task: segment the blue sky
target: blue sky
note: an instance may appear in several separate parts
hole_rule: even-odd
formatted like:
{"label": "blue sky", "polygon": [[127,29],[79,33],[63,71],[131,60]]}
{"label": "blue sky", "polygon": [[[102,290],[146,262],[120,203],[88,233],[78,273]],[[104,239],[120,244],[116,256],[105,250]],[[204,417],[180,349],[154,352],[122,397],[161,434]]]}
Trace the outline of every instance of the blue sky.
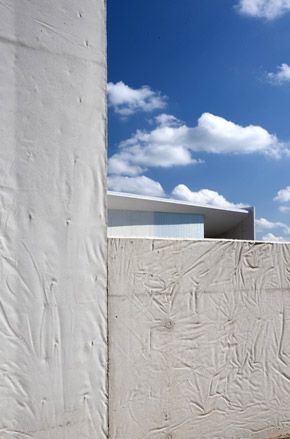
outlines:
{"label": "blue sky", "polygon": [[172,197],[197,203],[227,207],[252,205],[256,207],[258,239],[290,240],[290,0],[130,0],[112,1],[108,2],[109,159],[109,189],[151,195]]}

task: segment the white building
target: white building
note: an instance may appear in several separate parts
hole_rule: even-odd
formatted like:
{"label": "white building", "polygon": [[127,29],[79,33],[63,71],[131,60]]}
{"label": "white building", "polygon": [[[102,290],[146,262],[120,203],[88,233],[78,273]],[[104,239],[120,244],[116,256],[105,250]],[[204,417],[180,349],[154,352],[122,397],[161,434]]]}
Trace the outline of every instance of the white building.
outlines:
{"label": "white building", "polygon": [[208,206],[196,205],[189,202],[180,201],[176,200],[142,196],[130,194],[113,192],[108,192],[108,237],[168,238],[189,238],[193,239],[214,238],[255,240],[255,225],[254,210],[252,207],[244,209],[227,209]]}

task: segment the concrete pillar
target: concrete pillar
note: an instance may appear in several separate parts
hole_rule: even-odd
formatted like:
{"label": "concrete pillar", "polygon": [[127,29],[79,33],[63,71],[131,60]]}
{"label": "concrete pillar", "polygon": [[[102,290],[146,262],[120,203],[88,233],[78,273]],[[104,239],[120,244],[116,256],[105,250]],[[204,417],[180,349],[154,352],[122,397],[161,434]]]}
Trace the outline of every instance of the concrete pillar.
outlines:
{"label": "concrete pillar", "polygon": [[104,439],[107,435],[106,362],[107,313],[106,304],[106,222],[105,218],[106,106],[106,42],[105,0],[1,0],[0,5],[0,167],[0,256],[1,279],[0,306],[0,439],[23,438],[52,439]]}

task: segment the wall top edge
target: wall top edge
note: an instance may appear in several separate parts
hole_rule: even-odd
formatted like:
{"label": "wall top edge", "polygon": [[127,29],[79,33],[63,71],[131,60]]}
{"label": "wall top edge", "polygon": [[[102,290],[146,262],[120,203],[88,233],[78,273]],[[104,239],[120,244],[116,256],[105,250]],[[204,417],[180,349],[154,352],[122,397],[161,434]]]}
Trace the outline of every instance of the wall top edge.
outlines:
{"label": "wall top edge", "polygon": [[259,245],[264,244],[290,245],[290,241],[267,241],[257,240],[235,239],[228,239],[206,238],[199,239],[189,238],[159,238],[141,237],[107,237],[108,241],[114,241],[118,240],[129,241],[133,240],[134,241],[150,241],[154,242],[159,241],[180,241],[185,242],[183,241],[190,242],[231,242],[248,243],[255,244]]}

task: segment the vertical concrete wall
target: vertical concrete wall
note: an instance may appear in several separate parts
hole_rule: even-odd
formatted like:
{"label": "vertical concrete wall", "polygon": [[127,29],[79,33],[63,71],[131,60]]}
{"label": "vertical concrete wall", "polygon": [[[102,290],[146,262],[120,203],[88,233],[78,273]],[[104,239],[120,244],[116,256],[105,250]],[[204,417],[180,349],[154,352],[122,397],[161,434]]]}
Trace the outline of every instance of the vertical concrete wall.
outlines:
{"label": "vertical concrete wall", "polygon": [[106,438],[106,414],[106,227],[105,223],[106,59],[105,0],[1,0],[0,5],[0,119],[0,220],[1,224],[0,245],[1,288],[0,299],[0,439],[12,438],[63,439]]}
{"label": "vertical concrete wall", "polygon": [[111,239],[109,243],[109,300],[110,388],[109,393],[110,439],[268,439],[290,431],[290,246],[286,244],[256,243],[237,241],[190,241]]}
{"label": "vertical concrete wall", "polygon": [[241,222],[234,228],[223,234],[214,238],[224,239],[228,239],[251,240],[255,240],[256,238],[255,225],[255,209],[253,208],[248,208],[249,213],[246,218]]}

